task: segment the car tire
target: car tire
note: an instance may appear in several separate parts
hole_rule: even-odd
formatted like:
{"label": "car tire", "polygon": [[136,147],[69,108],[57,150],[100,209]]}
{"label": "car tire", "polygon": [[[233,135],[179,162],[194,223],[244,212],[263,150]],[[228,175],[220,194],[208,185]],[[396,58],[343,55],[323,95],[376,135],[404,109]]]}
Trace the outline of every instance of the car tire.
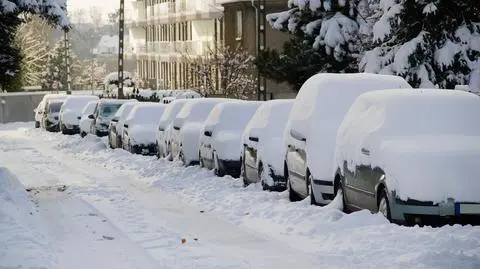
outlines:
{"label": "car tire", "polygon": [[307,181],[307,186],[309,190],[310,204],[313,205],[318,205],[318,204],[315,197],[313,190],[313,177],[310,172],[307,172],[307,178],[306,183]]}
{"label": "car tire", "polygon": [[221,169],[217,154],[214,151],[213,155],[214,169],[214,171],[216,176],[221,177],[225,176],[225,172]]}
{"label": "car tire", "polygon": [[289,200],[292,202],[296,202],[301,200],[301,198],[299,196],[292,188],[289,175],[288,169],[287,167],[285,174],[286,179],[287,183],[287,188],[289,196]]}
{"label": "car tire", "polygon": [[387,193],[384,188],[381,193],[380,199],[378,205],[378,212],[382,214],[389,222],[392,222],[391,215],[390,207],[388,199]]}

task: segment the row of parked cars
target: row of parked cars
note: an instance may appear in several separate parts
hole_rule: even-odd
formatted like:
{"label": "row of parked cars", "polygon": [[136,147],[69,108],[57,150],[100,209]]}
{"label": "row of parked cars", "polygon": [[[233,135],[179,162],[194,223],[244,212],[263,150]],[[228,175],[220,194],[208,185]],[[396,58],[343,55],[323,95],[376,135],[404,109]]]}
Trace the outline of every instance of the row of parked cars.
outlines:
{"label": "row of parked cars", "polygon": [[[122,148],[136,154],[153,155],[170,160],[178,158],[186,165],[199,165],[215,171],[218,176],[229,175],[242,178],[245,184],[261,183],[265,190],[288,191],[291,202],[308,198],[312,204],[325,205],[336,199],[342,200],[345,211],[368,210],[381,213],[392,222],[412,224],[435,221],[465,223],[480,223],[480,123],[480,97],[467,92],[435,89],[413,89],[402,77],[371,74],[317,74],[305,82],[295,100],[247,101],[219,98],[176,99],[167,104],[159,103],[145,103],[129,100],[84,100],[85,105],[78,117],[81,134],[91,133],[100,136],[108,136],[110,148]],[[88,120],[91,128],[86,128]]]}

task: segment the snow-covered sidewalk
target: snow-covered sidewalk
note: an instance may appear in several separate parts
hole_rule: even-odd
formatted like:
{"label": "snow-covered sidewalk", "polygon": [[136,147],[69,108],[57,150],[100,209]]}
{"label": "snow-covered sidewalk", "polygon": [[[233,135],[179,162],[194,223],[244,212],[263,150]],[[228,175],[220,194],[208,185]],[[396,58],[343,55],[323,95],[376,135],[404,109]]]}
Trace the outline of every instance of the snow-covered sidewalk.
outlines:
{"label": "snow-covered sidewalk", "polygon": [[[18,229],[10,229],[13,210],[0,210],[0,268],[18,265],[48,268],[308,268],[480,268],[480,227],[462,226],[448,226],[440,228],[401,227],[387,223],[382,216],[364,211],[346,215],[333,206],[323,208],[312,206],[308,202],[290,203],[285,193],[264,193],[259,186],[243,187],[241,181],[229,177],[217,178],[209,171],[195,167],[184,168],[178,163],[172,163],[152,157],[136,156],[121,150],[108,150],[105,140],[92,136],[82,139],[78,136],[63,136],[29,128],[34,124],[0,124],[0,167],[6,167],[24,186],[34,189],[28,193],[35,203],[23,200],[28,209],[33,208],[33,215],[27,213],[30,227],[24,225],[22,217],[17,218]],[[57,187],[67,185],[65,190]]]}

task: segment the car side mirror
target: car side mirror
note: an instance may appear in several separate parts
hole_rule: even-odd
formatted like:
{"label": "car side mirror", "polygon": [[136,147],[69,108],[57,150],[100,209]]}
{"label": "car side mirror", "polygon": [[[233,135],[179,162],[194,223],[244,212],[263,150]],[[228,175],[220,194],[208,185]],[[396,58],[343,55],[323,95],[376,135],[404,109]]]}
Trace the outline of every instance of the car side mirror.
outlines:
{"label": "car side mirror", "polygon": [[300,141],[305,142],[306,140],[305,136],[304,136],[300,133],[293,129],[290,130],[290,135],[295,139]]}
{"label": "car side mirror", "polygon": [[88,118],[93,120],[94,119],[95,119],[93,114],[92,114],[88,116]]}
{"label": "car side mirror", "polygon": [[212,131],[205,131],[204,134],[206,136],[211,137],[212,135]]}
{"label": "car side mirror", "polygon": [[250,136],[249,139],[250,141],[257,142],[259,141],[259,138],[258,137],[254,137]]}

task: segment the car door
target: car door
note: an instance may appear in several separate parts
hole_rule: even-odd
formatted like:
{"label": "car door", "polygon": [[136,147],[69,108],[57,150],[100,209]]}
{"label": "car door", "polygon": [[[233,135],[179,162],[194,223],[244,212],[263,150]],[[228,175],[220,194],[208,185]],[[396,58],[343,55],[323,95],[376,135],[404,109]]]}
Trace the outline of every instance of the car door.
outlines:
{"label": "car door", "polygon": [[287,147],[287,154],[286,159],[289,172],[289,177],[291,186],[295,192],[303,196],[307,196],[308,192],[307,186],[305,181],[306,163],[306,155],[305,148],[306,140],[301,134],[291,131],[290,134],[291,140]]}
{"label": "car door", "polygon": [[[371,182],[374,181],[374,177],[373,170],[370,165],[359,164],[355,168],[353,178],[347,186],[351,205],[356,207],[359,209],[372,209],[372,204],[376,204],[375,199],[374,187],[375,184]],[[370,158],[370,151],[365,148],[361,148],[361,153],[368,161]]]}

